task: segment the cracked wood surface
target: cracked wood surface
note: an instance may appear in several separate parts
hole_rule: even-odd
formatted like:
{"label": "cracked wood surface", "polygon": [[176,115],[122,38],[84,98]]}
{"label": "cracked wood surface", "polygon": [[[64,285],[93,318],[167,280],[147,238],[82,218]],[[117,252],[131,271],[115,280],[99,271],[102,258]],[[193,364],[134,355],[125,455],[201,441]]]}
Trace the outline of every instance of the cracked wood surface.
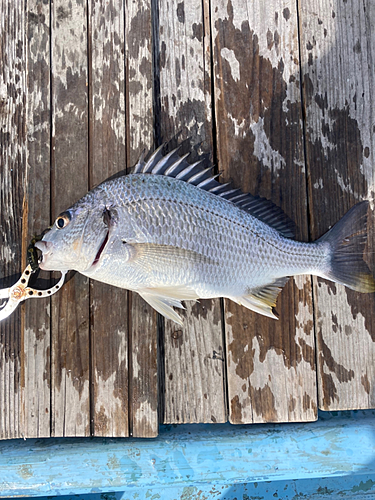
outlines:
{"label": "cracked wood surface", "polygon": [[[311,217],[311,235],[314,240],[341,218],[349,208],[362,199],[370,199],[368,248],[367,259],[370,267],[374,272],[374,198],[375,188],[374,184],[375,108],[373,97],[375,77],[374,61],[375,21],[375,7],[371,1],[359,2],[352,0],[342,3],[320,0],[302,3],[300,12],[302,69],[305,92],[306,141]],[[375,384],[375,293],[365,295],[314,277],[315,319],[318,353],[319,406],[325,410],[355,409],[375,407]]]}
{"label": "cracked wood surface", "polygon": [[[128,166],[135,165],[143,151],[147,151],[153,148],[154,139],[153,100],[153,88],[152,16],[150,0],[129,0],[126,4],[126,31],[125,41],[127,77],[127,102],[128,130],[127,134],[128,148]],[[130,316],[131,320],[129,332],[130,338],[129,342],[130,346],[129,361],[131,367],[129,390],[130,433],[135,437],[155,437],[158,433],[158,359],[157,336],[157,314],[137,293],[129,293],[130,301]]]}
{"label": "cracked wood surface", "polygon": [[[51,168],[52,221],[63,211],[86,193],[89,187],[88,136],[88,112],[87,5],[82,2],[73,2],[68,4],[63,0],[56,0],[51,6],[52,96],[52,145]],[[65,284],[60,293],[51,299],[51,388],[52,396],[51,435],[56,436],[80,436],[90,435],[90,320],[89,309],[90,299],[88,278],[76,273]]]}
{"label": "cracked wood surface", "polygon": [[[34,194],[27,197],[28,209],[28,241],[36,234],[40,234],[50,223],[50,205],[51,201],[49,185],[51,180],[50,167],[51,106],[50,99],[51,88],[50,73],[50,10],[49,5],[43,4],[36,0],[28,2],[27,21],[28,59],[27,76],[27,145],[29,174],[28,179],[28,191]],[[24,306],[25,311],[24,342],[23,348],[24,356],[25,382],[24,400],[25,404],[25,435],[29,437],[48,437],[52,434],[50,429],[51,411],[51,324],[51,307],[50,298],[45,301],[27,301]],[[49,281],[49,272],[42,275]]]}
{"label": "cracked wood surface", "polygon": [[[232,180],[236,187],[271,200],[283,209],[298,226],[297,239],[305,241],[308,236],[307,218],[306,181],[303,150],[302,113],[299,74],[297,13],[295,3],[287,1],[260,2],[253,9],[253,3],[245,0],[215,0],[212,4],[213,48],[216,122],[217,128],[218,164],[225,180]],[[229,417],[232,423],[245,423],[271,421],[279,422],[316,419],[317,408],[312,299],[310,277],[294,278],[285,286],[278,300],[279,321],[260,316],[226,299],[225,308]]]}
{"label": "cracked wood surface", "polygon": [[[32,234],[38,234],[63,210],[104,179],[135,164],[143,149],[149,150],[162,141],[173,139],[171,145],[186,139],[182,152],[209,153],[225,181],[272,200],[297,223],[297,240],[317,239],[360,199],[369,199],[374,209],[374,157],[373,66],[375,10],[370,1],[349,0],[341,5],[323,0],[297,2],[282,0],[263,1],[229,0],[180,1],[176,0],[85,0],[41,2],[0,1],[0,35],[0,183],[0,275],[3,287],[13,283],[25,260],[26,246]],[[318,405],[324,409],[374,408],[374,295],[362,295],[308,276],[291,279],[277,300],[278,322],[256,315],[230,301],[208,300],[186,304],[183,327],[161,319],[138,295],[93,282],[76,273],[58,294],[48,300],[28,301],[0,326],[0,438],[64,436],[157,436],[159,422],[222,422],[229,418],[232,423],[304,421],[316,419]],[[367,261],[374,270],[374,219],[371,215]],[[49,273],[40,274],[48,283]]]}
{"label": "cracked wood surface", "polygon": [[[21,269],[25,256],[25,248],[21,246],[22,237],[27,238],[22,232],[27,230],[27,223],[22,224],[23,217],[27,221],[27,203],[26,196],[27,176],[26,163],[27,159],[26,110],[27,83],[26,78],[26,30],[25,1],[3,0],[0,4],[1,8],[0,35],[0,190],[0,258],[1,288],[10,286]],[[25,330],[23,311],[19,308],[8,321],[0,324],[0,438],[14,438],[25,434],[24,409],[23,399],[25,382],[25,364],[22,350]]]}
{"label": "cracked wood surface", "polygon": [[[90,189],[112,175],[125,168],[126,162],[125,91],[124,43],[125,37],[123,4],[113,1],[97,0],[89,3],[89,33],[91,64],[89,79],[90,133],[91,144],[90,153]],[[129,436],[128,408],[128,303],[126,290],[118,290],[105,284],[90,280],[91,383],[91,433],[97,436]]]}
{"label": "cracked wood surface", "polygon": [[[163,141],[178,135],[178,141],[189,139],[189,144],[195,152],[211,153],[213,144],[212,129],[211,96],[210,35],[208,17],[209,7],[208,3],[197,0],[186,2],[163,0],[159,2],[159,38],[156,42],[159,56],[160,86],[160,127]],[[226,410],[224,388],[224,372],[223,355],[224,349],[220,299],[186,303],[186,309],[183,313],[184,323],[182,327],[169,320],[165,320],[163,351],[163,360],[164,368],[162,380],[163,393],[161,420],[165,423],[226,422]]]}

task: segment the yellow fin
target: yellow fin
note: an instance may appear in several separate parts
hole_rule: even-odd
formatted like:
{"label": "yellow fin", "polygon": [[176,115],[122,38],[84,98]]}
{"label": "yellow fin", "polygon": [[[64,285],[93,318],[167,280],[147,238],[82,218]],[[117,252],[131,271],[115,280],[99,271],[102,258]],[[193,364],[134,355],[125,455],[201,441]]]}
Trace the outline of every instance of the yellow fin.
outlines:
{"label": "yellow fin", "polygon": [[324,235],[315,243],[324,243],[330,245],[330,261],[329,268],[316,273],[319,276],[344,285],[354,290],[364,293],[373,293],[375,290],[375,281],[367,264],[363,259],[363,256],[368,238],[367,229],[367,216],[369,201],[366,200],[356,204]]}
{"label": "yellow fin", "polygon": [[234,301],[239,304],[249,309],[262,315],[267,316],[274,319],[279,319],[273,312],[271,307],[258,299],[250,295],[246,296],[236,297],[229,297]]}
{"label": "yellow fin", "polygon": [[273,309],[276,305],[277,296],[290,277],[284,277],[276,280],[272,283],[263,287],[252,289],[249,293],[244,296],[232,298],[237,303],[249,309],[266,316],[275,319],[279,318],[274,314]]}

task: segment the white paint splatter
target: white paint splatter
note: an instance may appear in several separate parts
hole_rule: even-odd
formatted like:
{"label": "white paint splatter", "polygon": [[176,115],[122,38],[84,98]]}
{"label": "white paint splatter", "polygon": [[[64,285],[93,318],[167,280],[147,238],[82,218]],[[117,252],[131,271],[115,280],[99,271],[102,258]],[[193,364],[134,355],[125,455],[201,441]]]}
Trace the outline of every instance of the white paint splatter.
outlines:
{"label": "white paint splatter", "polygon": [[[254,336],[252,347],[254,350],[254,369],[250,377],[250,384],[255,390],[264,388],[268,385],[275,399],[275,410],[280,421],[289,421],[298,420],[315,419],[315,413],[313,408],[304,409],[304,398],[307,393],[314,402],[314,396],[316,392],[315,373],[311,370],[311,365],[302,359],[298,364],[298,369],[285,367],[284,354],[277,354],[274,349],[269,349],[264,360],[260,361],[260,348],[258,339]],[[289,409],[285,402],[291,397],[295,398],[296,403],[294,409]],[[254,422],[263,422],[263,415],[257,416],[254,411]]]}
{"label": "white paint splatter", "polygon": [[135,420],[139,423],[141,423],[144,419],[147,423],[148,427],[150,427],[152,432],[156,435],[158,431],[158,427],[157,420],[154,418],[149,418],[149,416],[154,414],[154,410],[153,412],[150,402],[146,401],[143,401],[138,408],[135,413]]}
{"label": "white paint splatter", "polygon": [[231,69],[231,73],[233,78],[236,82],[240,80],[240,66],[239,62],[236,57],[234,51],[225,47],[221,49],[221,55],[229,64]]}
{"label": "white paint splatter", "polygon": [[286,163],[285,160],[280,153],[272,149],[270,144],[269,139],[264,129],[264,118],[259,118],[258,122],[252,122],[250,127],[255,137],[254,146],[254,154],[263,165],[267,166],[275,171],[277,171],[285,167]]}
{"label": "white paint splatter", "polygon": [[[375,378],[374,358],[375,360],[375,345],[368,329],[367,331],[365,317],[359,312],[352,312],[345,287],[341,285],[335,285],[336,291],[333,295],[331,286],[324,282],[319,282],[319,293],[317,294],[318,326],[323,336],[323,340],[330,352],[336,364],[349,372],[351,369],[350,380],[340,381],[335,372],[330,370],[327,365],[323,363],[323,372],[331,377],[338,394],[330,404],[330,410],[355,409],[373,407],[375,403],[375,395],[373,385]],[[324,400],[323,383],[318,383],[320,399]],[[370,387],[370,393],[368,394],[363,384],[364,377],[368,380]]]}

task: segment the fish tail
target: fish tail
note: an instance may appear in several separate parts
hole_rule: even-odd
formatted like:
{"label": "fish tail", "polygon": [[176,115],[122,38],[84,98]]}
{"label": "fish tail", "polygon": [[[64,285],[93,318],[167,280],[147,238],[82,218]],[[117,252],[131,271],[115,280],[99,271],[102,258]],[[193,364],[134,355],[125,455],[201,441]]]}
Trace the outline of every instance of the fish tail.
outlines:
{"label": "fish tail", "polygon": [[322,276],[336,282],[344,285],[354,290],[366,293],[370,293],[375,291],[375,281],[367,265],[363,259],[363,255],[367,239],[367,214],[369,202],[364,201],[357,204],[349,210],[343,218],[324,235],[317,242],[329,243],[331,248],[330,257],[330,268]]}

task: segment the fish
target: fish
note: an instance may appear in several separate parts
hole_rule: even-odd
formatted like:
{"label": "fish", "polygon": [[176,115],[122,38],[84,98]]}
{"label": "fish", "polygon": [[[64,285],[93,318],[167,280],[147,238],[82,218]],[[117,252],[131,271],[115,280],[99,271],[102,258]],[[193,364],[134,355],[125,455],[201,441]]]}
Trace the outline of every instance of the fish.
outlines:
{"label": "fish", "polygon": [[321,277],[361,292],[370,293],[375,292],[375,281],[363,257],[367,236],[367,214],[369,202],[365,200],[355,205],[325,235],[313,242],[301,242],[293,239],[294,233],[290,219],[273,203],[220,182],[211,165],[206,167],[201,158],[190,164],[187,155],[180,155],[178,148],[166,153],[163,144],[147,159],[142,155],[132,173],[105,181],[97,186],[57,217],[54,223],[34,245],[41,253],[39,265],[42,270],[65,272],[75,270],[92,279],[136,292],[157,311],[166,318],[182,325],[182,319],[175,309],[184,308],[182,301],[222,297],[229,299],[257,313],[278,319],[275,309],[278,295],[291,276],[307,274]]}

